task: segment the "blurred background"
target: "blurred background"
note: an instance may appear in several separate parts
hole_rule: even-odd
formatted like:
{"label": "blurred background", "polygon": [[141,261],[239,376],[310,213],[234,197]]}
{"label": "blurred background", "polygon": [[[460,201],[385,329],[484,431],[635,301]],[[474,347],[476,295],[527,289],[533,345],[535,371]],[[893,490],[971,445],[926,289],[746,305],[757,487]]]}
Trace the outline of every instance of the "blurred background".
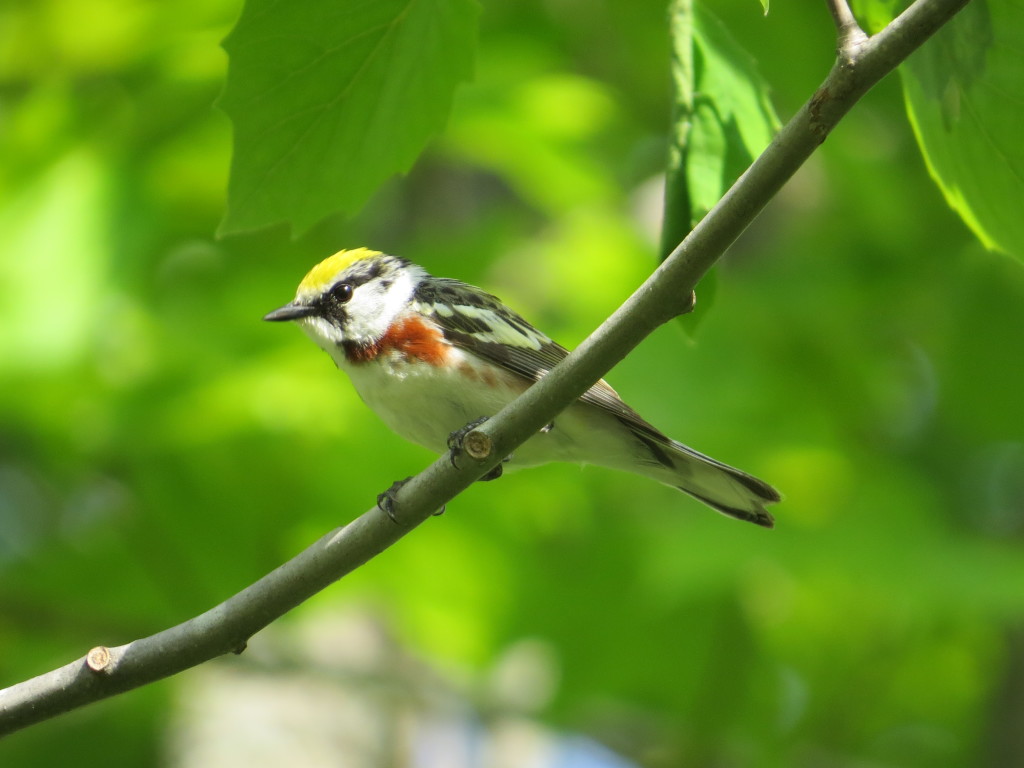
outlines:
{"label": "blurred background", "polygon": [[[575,766],[1024,766],[1024,269],[1010,258],[985,251],[947,207],[923,168],[893,75],[866,97],[720,264],[713,300],[695,328],[663,327],[608,376],[627,400],[669,435],[773,482],[785,495],[775,532],[727,520],[668,488],[604,470],[552,465],[472,488],[405,540],[255,637],[247,652],[31,728],[0,742],[3,766]],[[227,66],[220,42],[239,13],[238,0],[8,0],[0,9],[0,687],[37,675],[87,652],[157,632],[211,607],[371,505],[377,493],[433,459],[385,430],[330,362],[294,328],[262,324],[261,315],[289,300],[306,269],[336,249],[365,245],[410,257],[433,272],[486,286],[567,346],[577,345],[655,266],[670,101],[665,3],[652,0],[496,0],[485,5],[475,81],[459,90],[450,124],[408,176],[390,181],[356,218],[327,220],[294,241],[284,227],[218,240],[212,235],[224,210],[231,126],[215,105]],[[767,18],[754,0],[711,4],[758,61],[784,120],[811,94],[831,65],[835,33],[823,4],[774,2]]]}

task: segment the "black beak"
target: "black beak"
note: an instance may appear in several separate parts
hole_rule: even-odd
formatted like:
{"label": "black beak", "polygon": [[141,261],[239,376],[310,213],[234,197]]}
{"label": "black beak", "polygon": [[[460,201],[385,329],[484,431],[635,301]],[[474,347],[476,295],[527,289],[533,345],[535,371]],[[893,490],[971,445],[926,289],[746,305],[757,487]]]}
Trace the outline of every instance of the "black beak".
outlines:
{"label": "black beak", "polygon": [[281,307],[265,315],[263,319],[272,322],[289,321],[311,316],[317,313],[317,308],[310,306],[292,302]]}

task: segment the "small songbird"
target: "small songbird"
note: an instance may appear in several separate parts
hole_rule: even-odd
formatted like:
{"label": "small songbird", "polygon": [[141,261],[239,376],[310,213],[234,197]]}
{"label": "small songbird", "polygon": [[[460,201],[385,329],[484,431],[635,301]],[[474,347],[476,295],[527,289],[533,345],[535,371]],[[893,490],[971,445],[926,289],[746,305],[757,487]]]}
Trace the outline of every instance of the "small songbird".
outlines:
{"label": "small songbird", "polygon": [[[568,352],[493,296],[459,280],[435,277],[405,259],[361,248],[338,252],[315,266],[300,283],[294,300],[264,317],[269,321],[294,321],[347,373],[363,401],[397,434],[439,454],[445,451],[451,433],[480,418],[492,416],[567,356]],[[516,449],[509,466],[530,466],[556,461],[592,464],[636,473],[681,490],[724,514],[770,528],[774,522],[765,505],[781,500],[777,491],[765,482],[670,439],[639,416],[602,379],[557,417],[554,422]]]}

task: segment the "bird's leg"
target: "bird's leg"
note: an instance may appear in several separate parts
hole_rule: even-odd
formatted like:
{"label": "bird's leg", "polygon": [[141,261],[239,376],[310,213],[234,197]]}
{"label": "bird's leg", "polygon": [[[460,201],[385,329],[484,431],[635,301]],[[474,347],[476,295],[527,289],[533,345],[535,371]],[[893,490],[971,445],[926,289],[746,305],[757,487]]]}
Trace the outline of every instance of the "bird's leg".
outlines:
{"label": "bird's leg", "polygon": [[[396,496],[399,490],[411,479],[411,476],[401,480],[396,480],[387,490],[377,495],[377,506],[396,524],[400,524],[395,514],[396,504]],[[443,514],[445,510],[444,505],[440,509],[433,513],[434,517]]]}

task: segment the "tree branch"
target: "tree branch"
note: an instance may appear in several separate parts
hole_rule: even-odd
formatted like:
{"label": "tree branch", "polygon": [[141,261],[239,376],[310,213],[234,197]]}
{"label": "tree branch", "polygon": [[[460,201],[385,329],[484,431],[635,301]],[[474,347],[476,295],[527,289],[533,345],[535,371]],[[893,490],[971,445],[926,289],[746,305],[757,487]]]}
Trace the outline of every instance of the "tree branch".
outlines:
{"label": "tree branch", "polygon": [[[248,638],[275,619],[392,545],[552,420],[658,326],[689,307],[689,296],[697,282],[816,148],[857,100],[965,5],[968,0],[918,0],[886,28],[838,60],[823,84],[730,190],[641,287],[586,340],[542,380],[477,430],[490,438],[491,454],[480,461],[465,456],[457,469],[444,455],[400,489],[396,497],[398,525],[374,507],[347,525],[332,532],[254,584],[201,615],[163,632],[113,648],[97,648],[81,659],[0,692],[0,736],[83,705],[166,677],[228,652],[241,652]],[[846,4],[831,2],[833,10]]]}

